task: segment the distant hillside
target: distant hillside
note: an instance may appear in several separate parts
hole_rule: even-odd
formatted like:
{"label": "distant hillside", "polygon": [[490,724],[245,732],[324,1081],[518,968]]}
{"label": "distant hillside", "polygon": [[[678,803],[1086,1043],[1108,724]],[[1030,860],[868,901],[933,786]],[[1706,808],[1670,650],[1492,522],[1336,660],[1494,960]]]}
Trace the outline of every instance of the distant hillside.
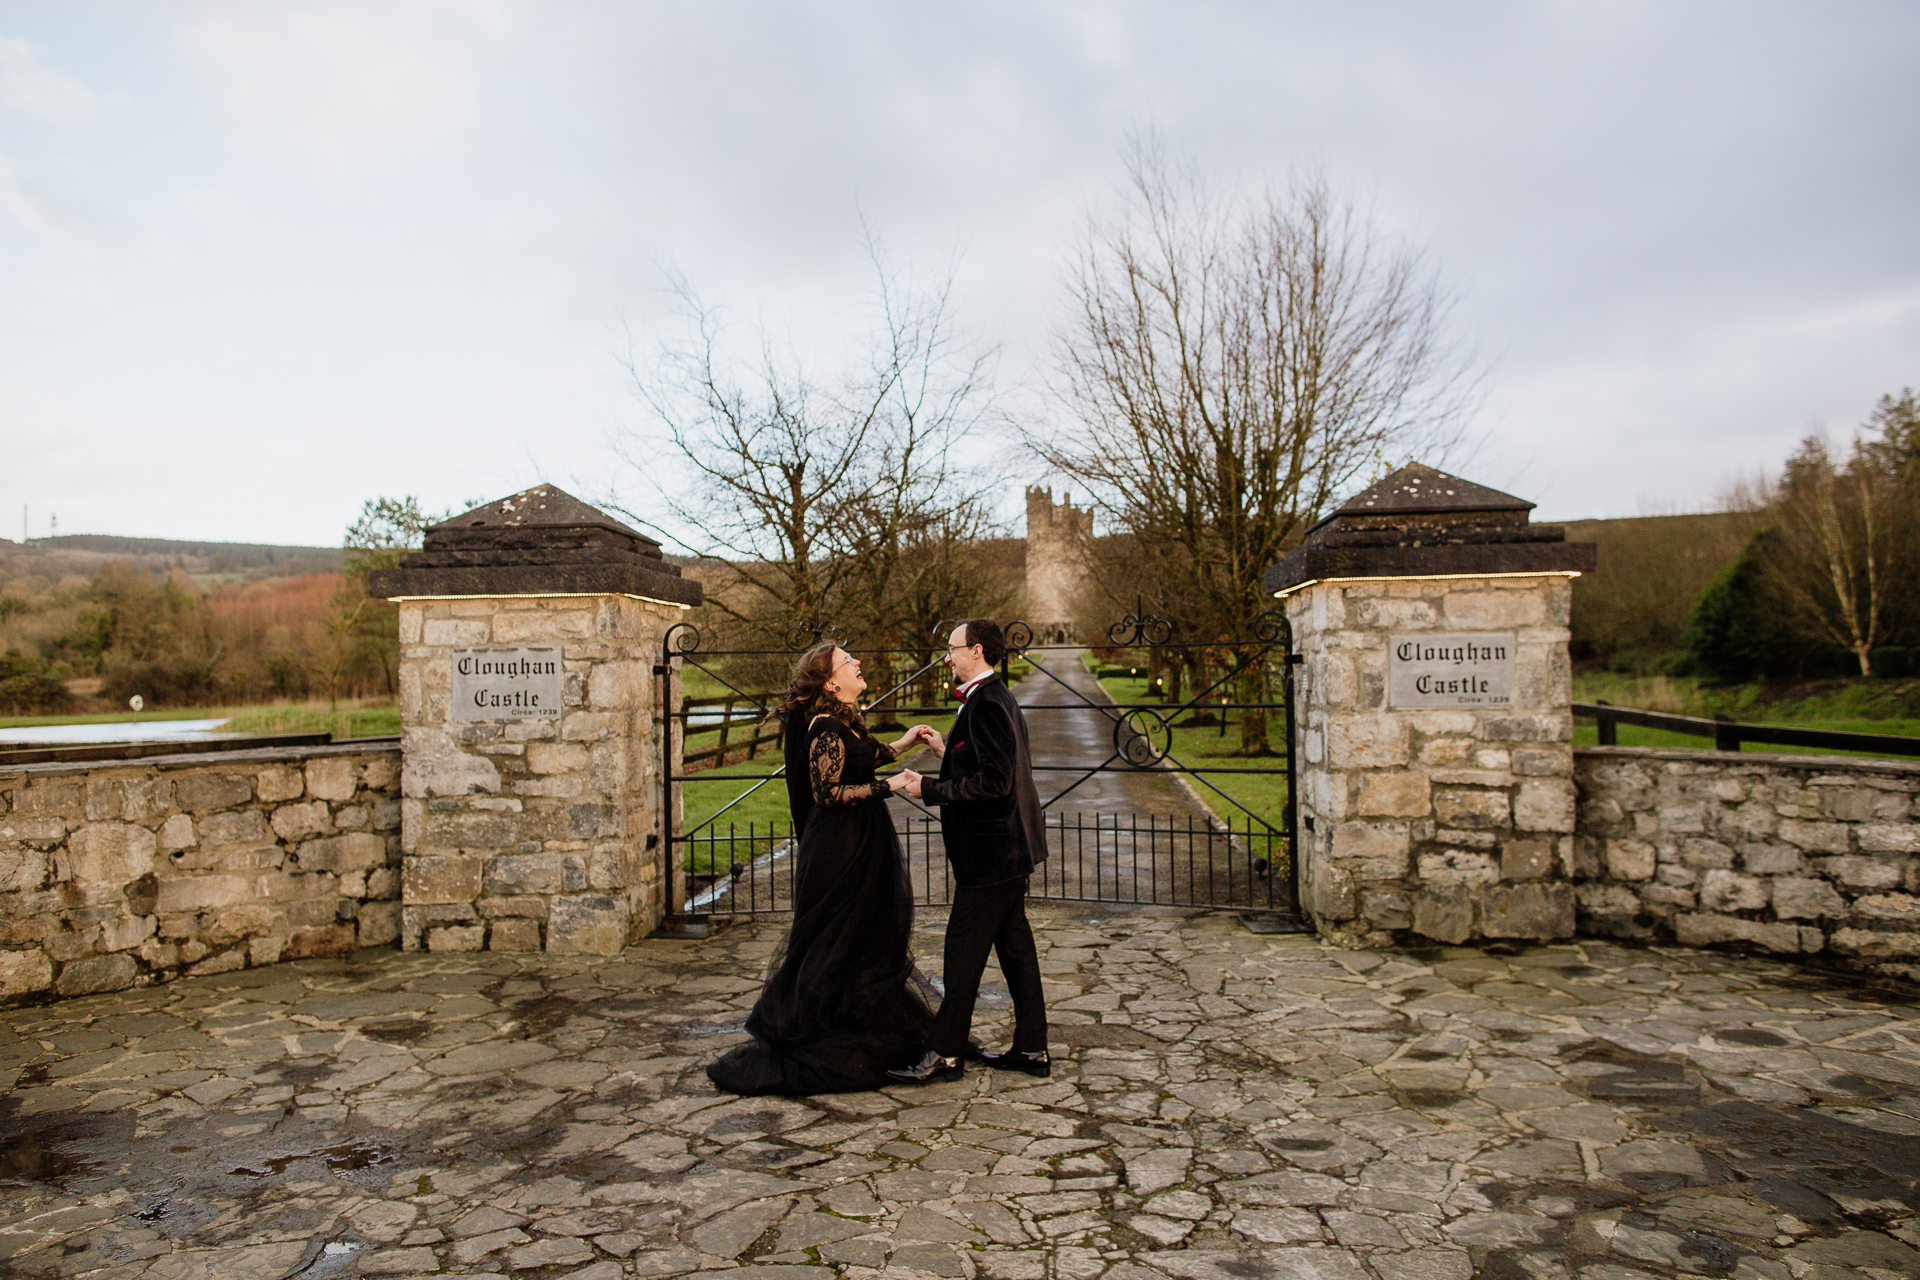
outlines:
{"label": "distant hillside", "polygon": [[192,575],[220,578],[259,578],[337,572],[343,567],[340,548],[196,541],[83,534],[34,539],[24,543],[0,539],[0,577],[22,574],[92,573],[109,561],[126,561],[151,570],[181,569]]}
{"label": "distant hillside", "polygon": [[1574,581],[1572,617],[1573,656],[1577,660],[1605,659],[1624,654],[1655,655],[1680,649],[1695,600],[1717,571],[1741,550],[1755,530],[1757,517],[1747,512],[1564,521],[1568,541],[1597,544],[1597,568]]}

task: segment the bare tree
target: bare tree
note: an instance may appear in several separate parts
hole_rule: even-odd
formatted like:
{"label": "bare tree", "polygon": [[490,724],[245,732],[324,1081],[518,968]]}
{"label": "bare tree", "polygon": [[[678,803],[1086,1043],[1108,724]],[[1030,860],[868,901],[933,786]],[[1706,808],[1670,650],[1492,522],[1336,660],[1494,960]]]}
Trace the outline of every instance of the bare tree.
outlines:
{"label": "bare tree", "polygon": [[[1128,189],[1118,210],[1089,218],[1069,268],[1070,316],[1057,332],[1058,365],[1069,412],[1065,425],[1030,440],[1051,466],[1089,486],[1117,526],[1148,544],[1180,547],[1207,616],[1181,621],[1221,638],[1251,635],[1254,619],[1267,607],[1261,577],[1354,479],[1392,456],[1441,452],[1456,442],[1479,381],[1475,361],[1446,339],[1451,300],[1417,250],[1386,241],[1373,219],[1314,176],[1254,196],[1218,190],[1167,158],[1153,140],[1139,140],[1128,153]],[[1265,717],[1250,713],[1242,721],[1243,750],[1266,751]],[[1259,702],[1265,674],[1255,669],[1243,680],[1241,702]]]}
{"label": "bare tree", "polygon": [[[971,350],[958,330],[950,271],[929,287],[901,282],[870,235],[867,248],[875,271],[875,323],[860,353],[835,375],[819,375],[777,349],[763,332],[750,358],[731,355],[723,316],[678,278],[671,285],[685,309],[689,332],[644,363],[628,344],[627,368],[637,395],[660,430],[632,432],[616,444],[621,457],[650,487],[704,561],[699,570],[714,610],[731,623],[763,638],[784,638],[793,626],[829,621],[881,629],[880,641],[923,630],[935,619],[915,619],[912,628],[895,616],[929,566],[925,530],[972,525],[980,484],[951,460],[955,439],[984,425],[992,411],[991,354]],[[660,474],[661,443],[692,482],[682,489]],[[635,521],[659,529],[660,523],[626,510]]]}
{"label": "bare tree", "polygon": [[1789,604],[1796,631],[1854,654],[1862,677],[1872,675],[1872,650],[1885,641],[1885,618],[1896,579],[1892,564],[1893,520],[1897,506],[1897,479],[1887,456],[1857,441],[1849,459],[1836,464],[1825,436],[1812,435],[1789,460],[1771,503],[1780,525],[1767,566],[1774,583]]}

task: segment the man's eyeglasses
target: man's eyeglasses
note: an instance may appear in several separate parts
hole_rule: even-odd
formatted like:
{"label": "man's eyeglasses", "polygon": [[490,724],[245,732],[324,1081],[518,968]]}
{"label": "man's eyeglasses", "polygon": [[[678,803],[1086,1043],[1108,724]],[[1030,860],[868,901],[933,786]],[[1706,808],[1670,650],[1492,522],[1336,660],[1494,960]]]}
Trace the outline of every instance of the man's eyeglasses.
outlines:
{"label": "man's eyeglasses", "polygon": [[980,647],[977,643],[967,645],[950,645],[946,648],[949,653],[959,652]]}

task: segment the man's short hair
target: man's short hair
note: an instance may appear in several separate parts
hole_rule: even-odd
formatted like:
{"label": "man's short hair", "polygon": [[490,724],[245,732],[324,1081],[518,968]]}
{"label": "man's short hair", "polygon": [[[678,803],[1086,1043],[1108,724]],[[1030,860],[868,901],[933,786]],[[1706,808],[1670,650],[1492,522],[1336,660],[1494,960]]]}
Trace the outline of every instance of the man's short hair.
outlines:
{"label": "man's short hair", "polygon": [[1005,657],[1007,649],[1005,634],[997,622],[988,618],[973,618],[964,620],[960,625],[964,628],[964,636],[966,644],[981,646],[985,662],[991,666],[998,666]]}

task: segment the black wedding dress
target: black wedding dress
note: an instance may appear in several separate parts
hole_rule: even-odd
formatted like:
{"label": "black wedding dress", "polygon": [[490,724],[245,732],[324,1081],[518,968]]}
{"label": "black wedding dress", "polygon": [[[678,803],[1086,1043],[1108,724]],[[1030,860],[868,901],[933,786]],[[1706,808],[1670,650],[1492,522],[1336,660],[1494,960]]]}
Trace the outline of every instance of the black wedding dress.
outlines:
{"label": "black wedding dress", "polygon": [[870,1090],[889,1083],[884,1071],[919,1059],[932,1042],[932,1014],[908,949],[913,918],[911,888],[887,805],[888,784],[874,781],[875,766],[893,759],[889,747],[861,737],[830,716],[819,716],[803,729],[796,711],[788,720],[786,759],[790,799],[798,837],[793,886],[794,923],[746,1025],[754,1040],[729,1051],[708,1067],[708,1076],[721,1090],[746,1095],[806,1095]]}

